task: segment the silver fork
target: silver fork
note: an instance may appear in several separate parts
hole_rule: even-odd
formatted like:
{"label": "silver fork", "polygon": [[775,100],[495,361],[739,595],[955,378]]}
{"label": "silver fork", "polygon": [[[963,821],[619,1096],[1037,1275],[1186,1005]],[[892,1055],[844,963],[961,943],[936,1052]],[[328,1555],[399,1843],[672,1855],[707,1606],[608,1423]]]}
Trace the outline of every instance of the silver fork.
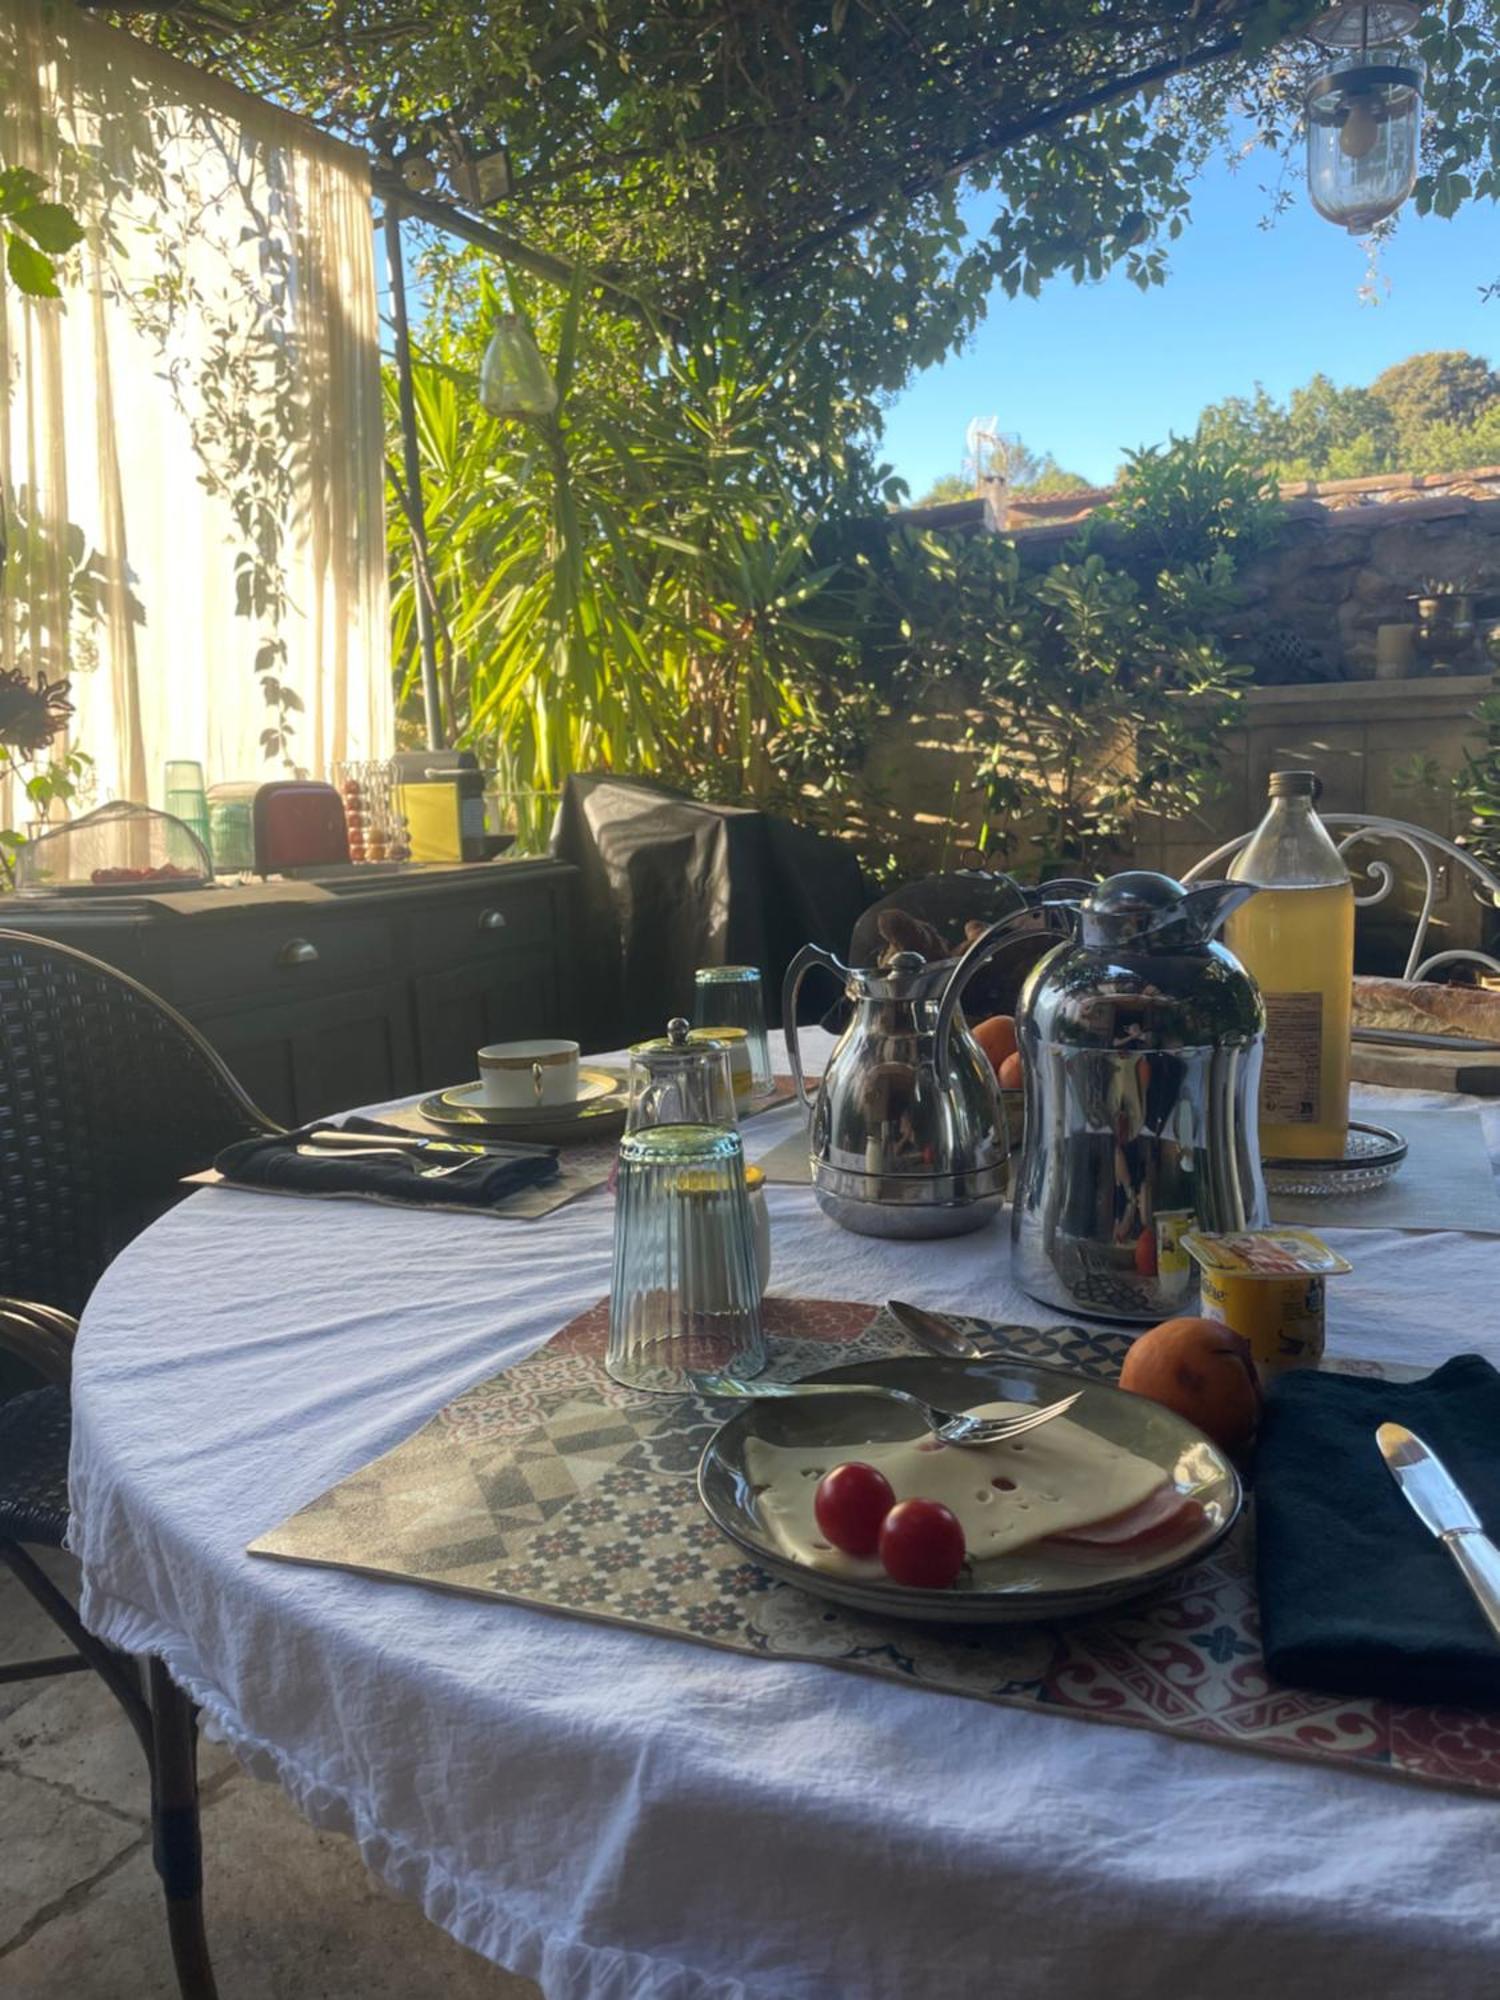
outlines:
{"label": "silver fork", "polygon": [[1019,1437],[1062,1415],[1079,1400],[1082,1390],[1015,1418],[985,1418],[941,1409],[906,1391],[885,1385],[852,1383],[747,1383],[724,1373],[694,1373],[690,1378],[696,1391],[706,1396],[736,1398],[758,1401],[815,1396],[878,1396],[897,1401],[915,1410],[931,1434],[945,1444],[960,1446],[990,1445]]}
{"label": "silver fork", "polygon": [[[299,1145],[297,1151],[300,1156],[327,1160],[331,1158],[347,1159],[363,1157],[380,1157],[401,1159],[415,1163],[411,1153],[393,1147],[375,1146],[364,1148],[344,1148],[336,1154],[319,1146]],[[465,1155],[462,1159],[447,1164],[418,1168],[418,1177],[435,1180],[445,1178],[473,1164],[473,1155]]]}

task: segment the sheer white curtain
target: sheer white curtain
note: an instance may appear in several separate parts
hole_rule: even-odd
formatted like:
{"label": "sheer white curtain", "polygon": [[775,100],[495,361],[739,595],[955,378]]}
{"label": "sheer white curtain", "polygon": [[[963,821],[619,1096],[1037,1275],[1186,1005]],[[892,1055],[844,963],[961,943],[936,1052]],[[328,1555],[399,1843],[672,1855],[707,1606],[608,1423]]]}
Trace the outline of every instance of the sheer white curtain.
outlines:
{"label": "sheer white curtain", "polygon": [[[34,168],[87,226],[85,242],[63,264],[61,302],[34,302],[0,286],[0,462],[7,546],[0,652],[3,665],[71,677],[76,713],[68,741],[95,760],[83,805],[117,797],[160,803],[165,759],[199,758],[209,781],[326,773],[333,759],[390,754],[393,736],[383,532],[383,435],[369,178],[362,158],[293,119],[62,6],[6,0],[0,16],[0,163]],[[29,807],[0,793],[0,824],[25,824]]]}

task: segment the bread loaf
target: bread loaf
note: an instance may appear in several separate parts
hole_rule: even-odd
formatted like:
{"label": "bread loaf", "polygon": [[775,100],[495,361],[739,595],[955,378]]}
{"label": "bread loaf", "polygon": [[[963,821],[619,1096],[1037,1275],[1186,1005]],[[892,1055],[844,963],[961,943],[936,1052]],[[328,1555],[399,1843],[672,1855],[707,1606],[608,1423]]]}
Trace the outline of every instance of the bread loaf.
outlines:
{"label": "bread loaf", "polygon": [[1378,1031],[1446,1035],[1486,1041],[1500,1041],[1500,992],[1476,987],[1355,975],[1353,983],[1353,1026]]}

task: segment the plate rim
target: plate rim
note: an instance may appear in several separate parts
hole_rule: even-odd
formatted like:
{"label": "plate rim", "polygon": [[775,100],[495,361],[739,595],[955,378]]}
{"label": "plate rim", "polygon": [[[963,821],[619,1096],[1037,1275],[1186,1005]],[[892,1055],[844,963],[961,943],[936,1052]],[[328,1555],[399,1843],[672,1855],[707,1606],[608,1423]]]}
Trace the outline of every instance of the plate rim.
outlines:
{"label": "plate rim", "polygon": [[[1247,1495],[1245,1481],[1230,1455],[1186,1419],[1162,1405],[1156,1406],[1185,1432],[1184,1442],[1207,1445],[1232,1481],[1232,1496],[1223,1521],[1204,1539],[1176,1556],[1165,1552],[1161,1567],[1125,1577],[1102,1578],[1051,1591],[1014,1585],[975,1593],[924,1592],[896,1584],[888,1610],[879,1610],[860,1599],[873,1585],[825,1574],[760,1545],[719,1515],[706,1491],[706,1467],[727,1430],[750,1423],[756,1406],[749,1402],[716,1426],[700,1453],[694,1481],[699,1503],[714,1526],[754,1561],[791,1586],[862,1613],[924,1623],[963,1624],[1043,1622],[1050,1618],[1090,1615],[1158,1587],[1181,1568],[1205,1558],[1220,1546],[1243,1516]],[[847,1372],[868,1367],[872,1359],[881,1365],[909,1361],[972,1367],[991,1362],[1034,1371],[1118,1395],[1129,1394],[1114,1384],[1050,1362],[1003,1354],[969,1358],[903,1353],[837,1364],[799,1378],[811,1382],[840,1378]]]}
{"label": "plate rim", "polygon": [[486,1124],[527,1124],[574,1119],[607,1106],[613,1098],[625,1096],[627,1080],[624,1073],[595,1064],[580,1064],[580,1082],[587,1076],[608,1084],[590,1097],[569,1102],[527,1107],[498,1106],[461,1101],[460,1093],[479,1090],[478,1080],[446,1087],[431,1094],[450,1108],[481,1117]]}
{"label": "plate rim", "polygon": [[1348,1157],[1347,1153],[1338,1160],[1273,1156],[1261,1156],[1262,1171],[1322,1175],[1328,1177],[1338,1177],[1387,1169],[1392,1176],[1409,1155],[1409,1141],[1398,1130],[1365,1120],[1349,1119],[1349,1129],[1370,1133],[1388,1142],[1386,1149],[1361,1159]]}

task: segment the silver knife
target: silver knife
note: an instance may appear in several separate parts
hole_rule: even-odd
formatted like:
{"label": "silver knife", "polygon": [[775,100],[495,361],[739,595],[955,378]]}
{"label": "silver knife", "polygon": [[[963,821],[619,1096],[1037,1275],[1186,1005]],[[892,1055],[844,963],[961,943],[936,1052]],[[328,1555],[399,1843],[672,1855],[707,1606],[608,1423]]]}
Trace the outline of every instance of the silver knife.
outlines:
{"label": "silver knife", "polygon": [[1496,1637],[1500,1641],[1500,1550],[1484,1531],[1474,1509],[1438,1457],[1420,1438],[1400,1424],[1387,1422],[1377,1428],[1376,1441],[1387,1466],[1416,1515],[1452,1556]]}
{"label": "silver knife", "polygon": [[305,1134],[302,1144],[309,1147],[330,1149],[349,1148],[435,1152],[449,1154],[484,1155],[492,1149],[484,1144],[434,1138],[421,1135],[404,1136],[387,1133],[361,1133],[338,1128],[318,1128]]}
{"label": "silver knife", "polygon": [[887,1299],[885,1309],[916,1341],[930,1352],[946,1357],[968,1359],[992,1358],[1004,1351],[996,1340],[966,1333],[945,1317],[903,1301]]}

